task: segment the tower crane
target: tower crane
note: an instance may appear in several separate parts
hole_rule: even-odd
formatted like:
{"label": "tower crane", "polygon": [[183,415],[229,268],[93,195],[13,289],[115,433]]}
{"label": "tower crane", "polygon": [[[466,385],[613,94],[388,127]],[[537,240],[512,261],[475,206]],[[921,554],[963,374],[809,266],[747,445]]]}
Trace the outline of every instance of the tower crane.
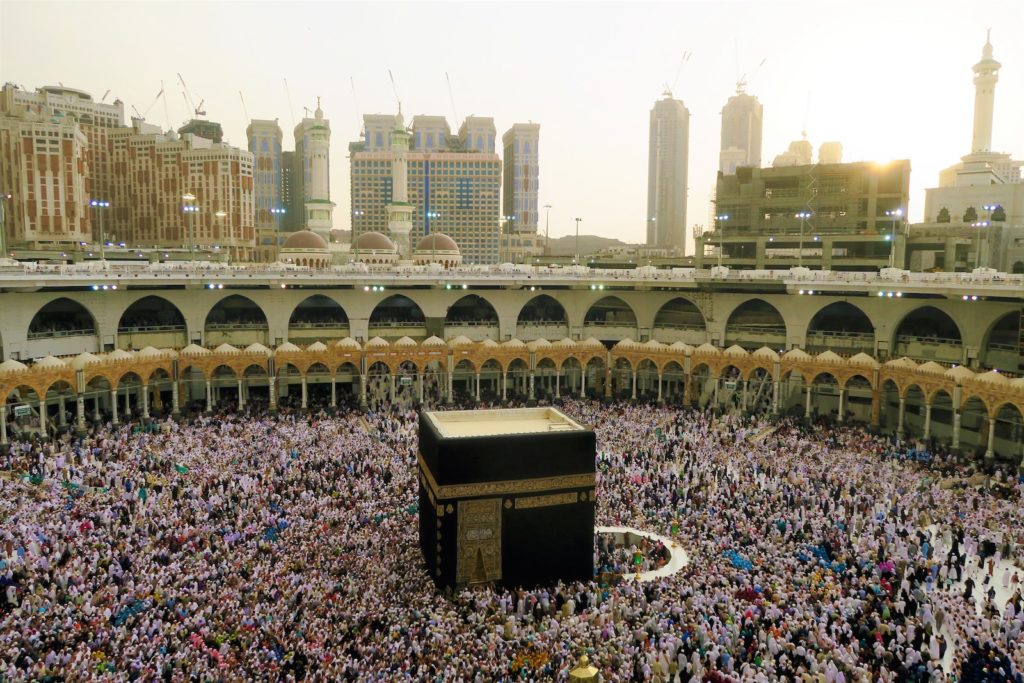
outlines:
{"label": "tower crane", "polygon": [[202,110],[202,107],[205,101],[202,98],[198,106],[195,105],[189,89],[179,71],[177,75],[183,87],[184,91],[183,93],[186,99],[193,111],[195,116],[206,116],[206,111]]}

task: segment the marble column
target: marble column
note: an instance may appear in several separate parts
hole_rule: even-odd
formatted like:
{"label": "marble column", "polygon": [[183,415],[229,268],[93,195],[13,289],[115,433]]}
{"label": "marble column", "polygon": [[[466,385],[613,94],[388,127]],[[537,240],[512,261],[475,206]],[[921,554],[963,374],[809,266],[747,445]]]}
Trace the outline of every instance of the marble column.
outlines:
{"label": "marble column", "polygon": [[77,429],[84,432],[85,426],[85,400],[83,394],[78,394],[76,398],[76,421]]}
{"label": "marble column", "polygon": [[150,416],[148,394],[148,384],[142,384],[140,390],[141,414],[144,419],[148,419]]}
{"label": "marble column", "polygon": [[660,404],[663,400],[662,373],[659,372],[657,376],[657,382],[658,392],[657,399]]}
{"label": "marble column", "polygon": [[985,459],[992,459],[994,456],[995,419],[990,416],[988,427],[988,435],[987,448],[985,454]]}
{"label": "marble column", "polygon": [[844,423],[845,419],[845,395],[846,391],[843,387],[839,389],[838,410],[838,423]]}
{"label": "marble column", "polygon": [[897,435],[901,437],[904,435],[904,427],[905,413],[906,399],[900,396],[899,403],[898,418]]}
{"label": "marble column", "polygon": [[953,429],[951,446],[955,449],[960,447],[961,415],[958,409],[954,409],[953,416]]}
{"label": "marble column", "polygon": [[111,389],[110,393],[112,413],[112,424],[119,424],[118,415],[118,400],[117,393],[116,389]]}
{"label": "marble column", "polygon": [[67,423],[65,405],[65,399],[62,393],[58,398],[58,423],[60,427],[66,426]]}
{"label": "marble column", "polygon": [[303,375],[301,378],[301,408],[304,410],[308,408],[308,393],[307,378]]}
{"label": "marble column", "polygon": [[632,374],[631,381],[632,389],[631,393],[631,397],[634,401],[637,397],[637,374],[636,370],[632,370],[631,373]]}
{"label": "marble column", "polygon": [[926,403],[925,406],[924,437],[926,440],[930,438],[931,434],[931,421],[932,403]]}
{"label": "marble column", "polygon": [[810,419],[811,418],[812,402],[812,398],[813,384],[807,384],[806,389],[805,418]]}
{"label": "marble column", "polygon": [[336,378],[333,374],[331,377],[331,394],[330,407],[335,408],[337,405],[336,382]]}
{"label": "marble column", "polygon": [[502,370],[501,393],[501,397],[503,402],[507,400],[507,370]]}
{"label": "marble column", "polygon": [[237,381],[238,401],[238,406],[240,410],[244,410],[246,401],[245,398],[245,389],[243,385],[243,381],[240,377]]}

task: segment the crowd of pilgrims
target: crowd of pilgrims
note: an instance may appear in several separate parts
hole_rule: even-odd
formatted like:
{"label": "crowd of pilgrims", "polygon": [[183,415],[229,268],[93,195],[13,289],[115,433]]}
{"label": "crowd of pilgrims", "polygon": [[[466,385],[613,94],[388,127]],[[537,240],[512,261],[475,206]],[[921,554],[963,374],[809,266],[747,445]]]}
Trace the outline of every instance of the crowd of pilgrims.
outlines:
{"label": "crowd of pilgrims", "polygon": [[[807,681],[833,683],[880,681],[1024,681],[1024,606],[1021,595],[1024,484],[996,471],[996,487],[947,487],[940,476],[970,474],[941,454],[928,465],[889,458],[893,442],[853,426],[824,428],[665,407],[566,400],[562,409],[596,430],[598,441],[597,524],[630,527],[671,537],[689,555],[689,564],[673,575],[645,582],[600,573],[590,582],[531,587],[474,586],[448,595],[435,589],[422,563],[417,537],[416,412],[410,408],[264,413],[254,407],[145,425],[99,425],[82,438],[69,433],[50,442],[15,441],[0,461],[0,680],[205,680],[442,681],[562,680],[586,653],[604,681]],[[611,559],[625,551],[598,537],[594,557]],[[648,563],[661,548],[626,548]]]}

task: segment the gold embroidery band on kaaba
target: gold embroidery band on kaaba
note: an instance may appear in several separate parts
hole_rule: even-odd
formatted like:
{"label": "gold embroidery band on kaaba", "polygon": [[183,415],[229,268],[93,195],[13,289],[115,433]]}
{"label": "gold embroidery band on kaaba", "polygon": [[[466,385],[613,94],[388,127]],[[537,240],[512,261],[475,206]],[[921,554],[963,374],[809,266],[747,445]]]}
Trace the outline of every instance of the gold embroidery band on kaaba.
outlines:
{"label": "gold embroidery band on kaaba", "polygon": [[576,503],[579,499],[578,493],[573,492],[563,493],[526,497],[517,497],[515,500],[515,509],[527,509],[545,507]]}
{"label": "gold embroidery band on kaaba", "polygon": [[593,488],[596,484],[596,474],[586,473],[548,477],[500,481],[493,481],[439,486],[421,455],[418,455],[418,464],[428,490],[433,494],[436,500],[442,500],[481,496],[492,496],[536,493],[562,489]]}

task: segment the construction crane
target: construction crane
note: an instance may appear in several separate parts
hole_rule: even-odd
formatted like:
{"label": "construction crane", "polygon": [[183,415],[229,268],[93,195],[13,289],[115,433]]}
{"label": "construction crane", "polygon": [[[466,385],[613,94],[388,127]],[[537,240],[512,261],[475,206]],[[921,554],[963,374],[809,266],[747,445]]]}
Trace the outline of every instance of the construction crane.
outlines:
{"label": "construction crane", "polygon": [[[745,92],[745,88],[748,83],[747,74],[745,73],[737,77],[736,88],[737,95]],[[751,74],[751,78],[757,75],[765,63],[767,58],[761,59],[761,61]]]}
{"label": "construction crane", "polygon": [[454,118],[455,125],[458,126],[459,124],[459,118],[458,116],[452,89],[451,81],[447,72],[445,74],[449,96]]}
{"label": "construction crane", "polygon": [[248,125],[250,121],[249,117],[245,103],[243,93],[239,89],[239,94],[245,118],[246,125]]}
{"label": "construction crane", "polygon": [[192,109],[195,116],[206,116],[206,111],[202,110],[202,106],[206,100],[202,99],[197,107],[194,102],[188,87],[179,71],[177,75],[184,89],[183,94],[186,100]]}
{"label": "construction crane", "polygon": [[392,73],[390,69],[388,69],[388,73],[389,77],[396,100],[398,107],[399,113],[401,113],[401,101],[397,89],[396,83]]}
{"label": "construction crane", "polygon": [[161,82],[161,89],[154,98],[154,99],[144,112],[140,113],[138,109],[132,104],[132,108],[137,118],[145,120],[147,115],[164,94],[163,82]]}
{"label": "construction crane", "polygon": [[111,91],[109,88],[104,94],[100,100],[101,103],[105,100]]}
{"label": "construction crane", "polygon": [[674,78],[671,84],[665,83],[665,94],[671,98],[673,92],[680,77],[685,64],[689,61],[692,56],[692,52],[686,50],[681,59]]}

